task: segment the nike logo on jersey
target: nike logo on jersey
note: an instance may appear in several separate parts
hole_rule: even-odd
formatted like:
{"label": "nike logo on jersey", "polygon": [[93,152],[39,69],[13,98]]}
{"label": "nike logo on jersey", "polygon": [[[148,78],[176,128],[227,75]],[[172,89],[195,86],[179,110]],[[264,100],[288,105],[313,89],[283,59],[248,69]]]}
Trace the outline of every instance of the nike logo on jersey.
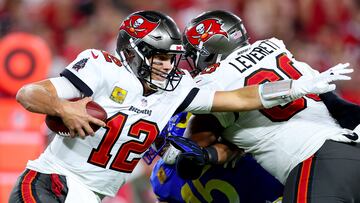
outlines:
{"label": "nike logo on jersey", "polygon": [[94,54],[92,50],[91,53],[94,59],[97,59],[99,55]]}
{"label": "nike logo on jersey", "polygon": [[344,136],[353,141],[357,141],[359,137],[357,134],[358,133],[353,132],[352,134],[343,134]]}

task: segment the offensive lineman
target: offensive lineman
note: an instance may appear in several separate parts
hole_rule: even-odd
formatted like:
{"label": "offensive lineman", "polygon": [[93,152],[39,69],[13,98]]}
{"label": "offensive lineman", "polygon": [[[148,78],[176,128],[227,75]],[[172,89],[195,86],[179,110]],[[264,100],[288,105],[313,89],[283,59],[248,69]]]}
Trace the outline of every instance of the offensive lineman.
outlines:
{"label": "offensive lineman", "polygon": [[[340,127],[330,115],[324,104],[317,95],[306,95],[306,96],[289,103],[264,110],[234,113],[214,113],[224,128],[222,137],[242,148],[247,152],[252,154],[258,163],[285,185],[284,202],[336,202],[340,199],[345,202],[360,201],[360,195],[357,190],[360,186],[360,176],[358,172],[360,168],[359,160],[360,146],[336,141],[351,142],[358,142],[358,137],[355,132]],[[240,82],[245,86],[292,78],[307,77],[312,77],[319,74],[306,64],[296,61],[280,40],[273,38],[249,44],[246,31],[240,18],[228,12],[222,11],[211,11],[202,14],[192,20],[188,25],[184,33],[184,38],[185,47],[197,67],[206,67],[203,65],[215,64],[203,70],[201,74],[195,78],[200,87],[216,90],[231,90]],[[340,64],[326,73],[334,76],[344,64]],[[282,82],[284,86],[275,88],[283,89],[288,83]],[[180,156],[178,161],[183,160],[188,158]]]}

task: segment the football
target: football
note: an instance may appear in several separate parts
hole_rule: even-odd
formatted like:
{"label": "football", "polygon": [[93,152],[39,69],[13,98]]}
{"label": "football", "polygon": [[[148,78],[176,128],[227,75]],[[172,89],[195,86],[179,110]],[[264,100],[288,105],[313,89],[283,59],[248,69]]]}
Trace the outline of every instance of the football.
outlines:
{"label": "football", "polygon": [[[70,136],[69,130],[68,129],[64,124],[61,118],[57,116],[53,116],[47,115],[45,119],[45,122],[48,128],[52,131],[62,136]],[[93,101],[91,101],[87,103],[86,108],[88,114],[105,122],[107,118],[107,114],[105,110],[97,103]],[[95,132],[101,127],[90,122],[90,125],[94,131]],[[74,99],[69,100],[71,101],[75,101],[80,99],[82,98],[76,98]]]}

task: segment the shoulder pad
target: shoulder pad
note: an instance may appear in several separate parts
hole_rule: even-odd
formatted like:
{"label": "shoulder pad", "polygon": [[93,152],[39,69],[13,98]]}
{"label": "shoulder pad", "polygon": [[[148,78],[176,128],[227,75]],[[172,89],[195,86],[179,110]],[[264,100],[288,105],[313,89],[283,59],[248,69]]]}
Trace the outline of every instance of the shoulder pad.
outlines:
{"label": "shoulder pad", "polygon": [[113,63],[118,66],[121,67],[122,65],[119,59],[106,51],[94,49],[89,49],[85,50],[78,55],[78,57],[91,59],[91,61],[102,62],[104,61],[109,63]]}
{"label": "shoulder pad", "polygon": [[283,41],[284,40],[280,40],[274,37],[271,38],[267,40],[282,48],[286,49],[286,47]]}

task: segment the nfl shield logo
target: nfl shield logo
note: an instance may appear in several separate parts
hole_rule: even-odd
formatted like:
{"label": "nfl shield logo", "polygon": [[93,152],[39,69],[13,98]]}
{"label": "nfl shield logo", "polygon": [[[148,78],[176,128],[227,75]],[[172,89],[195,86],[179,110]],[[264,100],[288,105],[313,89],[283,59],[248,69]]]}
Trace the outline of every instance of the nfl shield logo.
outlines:
{"label": "nfl shield logo", "polygon": [[147,106],[147,100],[146,99],[142,99],[141,102],[141,106],[143,107]]}

